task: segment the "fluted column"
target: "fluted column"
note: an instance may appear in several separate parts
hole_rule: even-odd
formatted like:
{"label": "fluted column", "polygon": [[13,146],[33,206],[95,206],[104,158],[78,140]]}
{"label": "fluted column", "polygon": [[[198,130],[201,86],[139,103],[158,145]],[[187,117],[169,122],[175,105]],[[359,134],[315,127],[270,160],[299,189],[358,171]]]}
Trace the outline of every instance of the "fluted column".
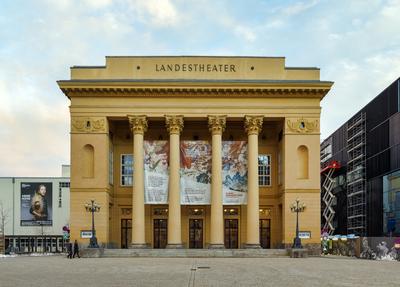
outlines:
{"label": "fluted column", "polygon": [[144,153],[143,146],[144,134],[147,130],[148,125],[147,123],[146,116],[143,115],[139,116],[129,116],[129,121],[133,134],[133,143],[134,147],[133,156],[134,166],[133,175],[134,181],[133,185],[132,212],[133,217],[132,224],[132,241],[131,248],[143,248],[147,247],[145,236],[145,217],[144,194]]}
{"label": "fluted column", "polygon": [[210,248],[224,248],[224,241],[223,208],[222,185],[222,134],[225,128],[226,122],[226,116],[209,116],[208,119],[209,128],[212,135],[212,165],[211,188],[211,221]]}
{"label": "fluted column", "polygon": [[262,128],[263,118],[262,116],[245,116],[245,129],[248,135],[248,189],[247,212],[247,223],[246,248],[260,248],[259,231],[259,196],[258,173],[258,136]]}
{"label": "fluted column", "polygon": [[181,216],[180,193],[180,134],[183,128],[183,116],[166,116],[166,126],[170,135],[169,164],[169,200],[168,223],[168,243],[167,248],[182,248],[181,229]]}

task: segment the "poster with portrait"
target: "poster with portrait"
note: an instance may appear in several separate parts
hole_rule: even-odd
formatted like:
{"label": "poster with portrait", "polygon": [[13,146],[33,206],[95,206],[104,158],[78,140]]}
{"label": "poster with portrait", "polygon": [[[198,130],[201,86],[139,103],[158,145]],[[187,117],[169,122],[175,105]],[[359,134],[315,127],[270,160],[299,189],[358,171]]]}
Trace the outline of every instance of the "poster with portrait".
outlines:
{"label": "poster with portrait", "polygon": [[222,172],[223,194],[223,204],[230,205],[234,205],[247,204],[247,141],[222,141]]}
{"label": "poster with portrait", "polygon": [[40,183],[42,182],[22,182],[21,185],[21,218],[20,222],[21,226],[36,226],[40,225],[51,226],[52,224],[52,183],[50,182]]}
{"label": "poster with portrait", "polygon": [[211,146],[208,141],[182,141],[180,145],[181,155],[181,176],[180,180],[181,198],[181,204],[190,205],[195,205],[210,204],[211,174]]}
{"label": "poster with portrait", "polygon": [[169,176],[168,165],[169,145],[169,141],[144,141],[144,164],[145,204],[164,204],[168,203],[168,182]]}

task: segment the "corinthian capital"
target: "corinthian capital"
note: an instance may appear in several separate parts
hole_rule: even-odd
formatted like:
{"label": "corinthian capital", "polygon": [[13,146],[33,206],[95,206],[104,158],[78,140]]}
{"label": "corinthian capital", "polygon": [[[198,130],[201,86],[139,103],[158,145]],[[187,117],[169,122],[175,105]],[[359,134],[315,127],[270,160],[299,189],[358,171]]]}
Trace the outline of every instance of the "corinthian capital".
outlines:
{"label": "corinthian capital", "polygon": [[166,121],[166,125],[167,129],[170,134],[179,134],[182,132],[184,124],[183,116],[181,115],[166,115],[165,117]]}
{"label": "corinthian capital", "polygon": [[245,116],[245,122],[244,120],[245,128],[245,129],[248,135],[258,135],[260,132],[262,128],[263,118],[263,116]]}
{"label": "corinthian capital", "polygon": [[226,125],[226,116],[224,115],[220,115],[222,116],[208,116],[208,123],[210,132],[214,135],[215,134],[222,134],[225,129]]}
{"label": "corinthian capital", "polygon": [[145,115],[139,115],[137,116],[128,116],[129,121],[131,130],[132,130],[133,134],[143,134],[147,131],[148,125],[147,120]]}

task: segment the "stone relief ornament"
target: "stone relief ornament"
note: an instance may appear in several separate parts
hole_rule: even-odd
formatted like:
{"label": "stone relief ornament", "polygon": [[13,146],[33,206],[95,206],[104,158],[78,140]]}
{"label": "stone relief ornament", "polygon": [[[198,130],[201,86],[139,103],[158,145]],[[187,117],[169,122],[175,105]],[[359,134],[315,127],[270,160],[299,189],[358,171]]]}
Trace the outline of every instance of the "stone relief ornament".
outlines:
{"label": "stone relief ornament", "polygon": [[106,120],[103,118],[92,118],[86,117],[88,118],[72,118],[71,123],[71,132],[86,133],[99,133],[106,132]]}
{"label": "stone relief ornament", "polygon": [[212,134],[222,134],[225,129],[226,123],[226,115],[218,116],[210,116],[212,115],[208,116],[208,121],[209,129]]}
{"label": "stone relief ornament", "polygon": [[319,131],[319,120],[317,119],[310,120],[302,118],[298,118],[300,119],[287,119],[287,127],[289,131],[296,133],[314,133]]}

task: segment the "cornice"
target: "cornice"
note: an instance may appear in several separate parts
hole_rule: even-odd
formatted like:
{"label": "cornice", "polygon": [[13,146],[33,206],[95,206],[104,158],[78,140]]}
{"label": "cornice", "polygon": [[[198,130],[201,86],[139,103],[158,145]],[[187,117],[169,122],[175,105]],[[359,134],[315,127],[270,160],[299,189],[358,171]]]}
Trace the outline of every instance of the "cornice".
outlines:
{"label": "cornice", "polygon": [[258,97],[303,98],[322,98],[329,92],[332,82],[276,82],[209,82],[197,82],[193,83],[179,82],[157,82],[153,83],[139,82],[119,82],[115,81],[107,82],[101,81],[97,82],[83,81],[59,81],[58,84],[66,96],[71,97],[85,97],[89,96],[104,97],[116,96],[129,97],[222,97],[226,96],[231,97]]}

